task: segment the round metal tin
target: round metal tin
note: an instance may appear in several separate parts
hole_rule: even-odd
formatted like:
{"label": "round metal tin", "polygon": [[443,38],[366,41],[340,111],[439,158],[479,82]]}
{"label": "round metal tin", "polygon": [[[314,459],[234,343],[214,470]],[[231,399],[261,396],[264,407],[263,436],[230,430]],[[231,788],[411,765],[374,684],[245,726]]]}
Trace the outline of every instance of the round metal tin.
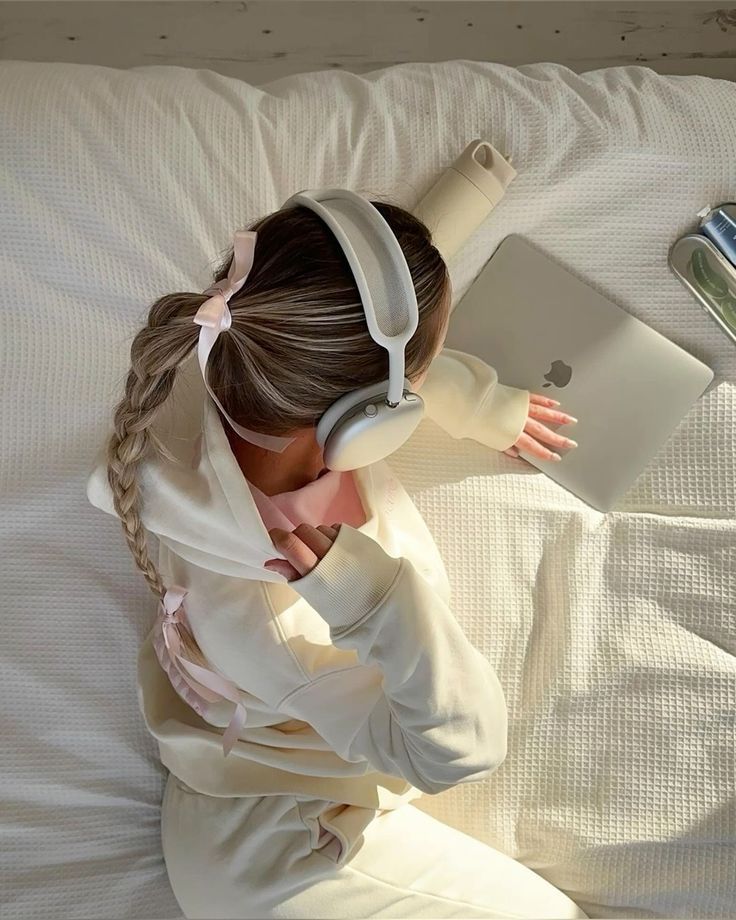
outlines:
{"label": "round metal tin", "polygon": [[679,238],[670,249],[668,262],[672,271],[697,300],[706,312],[736,346],[736,269],[713,243],[701,233],[692,233]]}

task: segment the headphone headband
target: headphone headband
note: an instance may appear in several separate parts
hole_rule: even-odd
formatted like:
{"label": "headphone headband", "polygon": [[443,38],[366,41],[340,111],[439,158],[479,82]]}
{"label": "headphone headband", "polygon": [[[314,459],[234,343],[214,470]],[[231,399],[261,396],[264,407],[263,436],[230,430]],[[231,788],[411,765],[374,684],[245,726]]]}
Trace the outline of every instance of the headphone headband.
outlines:
{"label": "headphone headband", "polygon": [[329,226],[347,258],[356,281],[372,338],[389,352],[389,368],[388,405],[394,407],[400,403],[405,386],[405,346],[418,327],[418,306],[412,277],[402,249],[391,228],[375,206],[358,194],[347,189],[330,188],[317,190],[304,190],[290,197],[281,209],[302,205],[316,212]]}

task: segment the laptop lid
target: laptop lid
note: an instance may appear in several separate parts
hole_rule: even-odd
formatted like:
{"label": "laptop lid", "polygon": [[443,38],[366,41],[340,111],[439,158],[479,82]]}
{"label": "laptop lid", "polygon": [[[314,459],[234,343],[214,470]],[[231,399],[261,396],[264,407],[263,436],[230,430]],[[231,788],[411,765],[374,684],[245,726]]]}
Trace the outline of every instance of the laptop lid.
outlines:
{"label": "laptop lid", "polygon": [[635,480],[714,377],[713,370],[593,289],[516,234],[506,237],[452,313],[444,346],[475,355],[496,369],[501,383],[548,395],[561,402],[561,409],[579,419],[570,434],[578,443],[578,448],[554,448],[563,461],[544,461],[522,450],[520,456],[598,510],[607,511]]}

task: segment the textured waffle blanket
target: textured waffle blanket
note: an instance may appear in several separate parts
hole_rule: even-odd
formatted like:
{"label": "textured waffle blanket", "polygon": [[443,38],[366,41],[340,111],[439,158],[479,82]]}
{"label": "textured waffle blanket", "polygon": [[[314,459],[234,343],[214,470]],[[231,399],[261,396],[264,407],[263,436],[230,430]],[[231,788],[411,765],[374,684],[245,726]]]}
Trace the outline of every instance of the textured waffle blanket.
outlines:
{"label": "textured waffle blanket", "polygon": [[361,76],[330,71],[290,77],[257,88],[210,71],[158,66],[131,69],[0,61],[0,301],[3,306],[0,487],[4,600],[0,716],[4,730],[0,882],[5,910],[14,917],[181,917],[167,882],[159,841],[159,803],[164,776],[135,699],[135,658],[156,607],[127,550],[118,522],[87,504],[84,483],[127,371],[129,344],[153,300],[167,291],[204,290],[233,233],[304,188],[339,185],[412,208],[444,168],[477,136],[512,154],[519,174],[503,200],[450,264],[456,299],[460,299],[505,235],[519,232],[571,271],[715,369],[716,379],[612,514],[597,513],[532,468],[469,441],[454,442],[428,420],[391,462],[437,538],[453,587],[453,609],[468,636],[496,667],[510,708],[509,757],[492,779],[419,800],[418,807],[512,855],[570,894],[591,917],[726,917],[736,905],[736,731],[736,349],[667,269],[667,251],[674,239],[695,227],[698,208],[736,198],[736,84],[700,77],[663,77],[644,67],[613,68],[579,75],[553,63],[514,68],[472,61],[403,65]]}

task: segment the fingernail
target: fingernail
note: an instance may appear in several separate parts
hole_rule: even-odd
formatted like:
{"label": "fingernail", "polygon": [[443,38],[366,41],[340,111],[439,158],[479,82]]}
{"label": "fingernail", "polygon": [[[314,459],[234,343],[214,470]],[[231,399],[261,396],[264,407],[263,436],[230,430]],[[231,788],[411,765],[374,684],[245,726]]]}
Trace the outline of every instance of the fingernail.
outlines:
{"label": "fingernail", "polygon": [[561,461],[561,456],[555,453],[552,454],[552,459],[555,461]]}
{"label": "fingernail", "polygon": [[567,439],[567,445],[568,445],[572,447],[577,447],[578,443],[575,441],[571,439]]}
{"label": "fingernail", "polygon": [[549,402],[551,405],[558,406],[560,405],[560,402],[552,399],[550,399]]}
{"label": "fingernail", "polygon": [[578,422],[578,419],[574,417],[570,416],[568,416],[567,419],[568,423],[573,423],[573,424]]}

